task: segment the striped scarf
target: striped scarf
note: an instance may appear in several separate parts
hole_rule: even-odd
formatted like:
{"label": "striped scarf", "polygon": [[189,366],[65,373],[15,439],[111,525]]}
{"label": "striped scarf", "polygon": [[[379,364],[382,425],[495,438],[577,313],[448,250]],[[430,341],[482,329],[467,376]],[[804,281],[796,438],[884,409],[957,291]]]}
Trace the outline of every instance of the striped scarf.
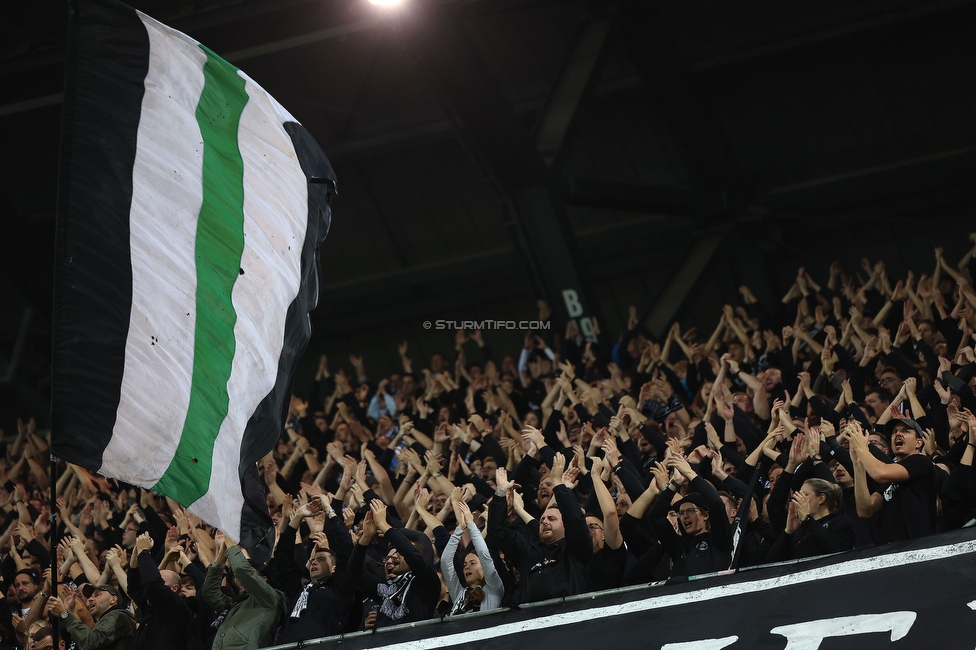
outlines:
{"label": "striped scarf", "polygon": [[309,593],[319,585],[319,581],[308,582],[301,591],[290,616],[292,618],[299,618],[308,604]]}
{"label": "striped scarf", "polygon": [[415,576],[412,572],[408,572],[396,578],[391,582],[377,585],[377,593],[383,600],[379,611],[392,620],[400,620],[410,612],[405,603],[410,587]]}

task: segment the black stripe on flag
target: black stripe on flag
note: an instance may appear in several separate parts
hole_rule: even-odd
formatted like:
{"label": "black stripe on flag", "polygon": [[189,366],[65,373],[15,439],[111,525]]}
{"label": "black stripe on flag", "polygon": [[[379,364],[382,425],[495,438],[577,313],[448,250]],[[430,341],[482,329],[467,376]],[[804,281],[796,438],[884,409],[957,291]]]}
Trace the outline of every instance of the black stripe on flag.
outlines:
{"label": "black stripe on flag", "polygon": [[129,235],[129,218],[137,131],[149,62],[149,40],[145,27],[133,9],[112,0],[88,0],[71,4],[60,158],[53,327],[52,376],[52,441],[57,453],[95,471],[101,466],[101,454],[111,438],[119,404],[132,293]]}
{"label": "black stripe on flag", "polygon": [[291,138],[301,166],[308,180],[308,223],[302,253],[300,290],[287,311],[282,351],[279,360],[276,382],[270,393],[263,399],[248,422],[243,435],[239,470],[245,500],[241,522],[241,545],[248,549],[252,556],[262,562],[268,560],[274,540],[271,528],[272,524],[254,466],[256,462],[274,448],[280,436],[290,404],[294,371],[298,360],[308,344],[311,332],[309,312],[317,306],[319,287],[319,268],[317,250],[328,234],[331,221],[331,200],[336,194],[336,176],[325,154],[305,128],[294,122],[283,124]]}

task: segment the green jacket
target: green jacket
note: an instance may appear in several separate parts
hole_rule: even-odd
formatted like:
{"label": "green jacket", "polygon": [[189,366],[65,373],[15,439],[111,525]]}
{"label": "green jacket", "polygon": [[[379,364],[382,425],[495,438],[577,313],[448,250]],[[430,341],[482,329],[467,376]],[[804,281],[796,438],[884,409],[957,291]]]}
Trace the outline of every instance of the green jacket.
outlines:
{"label": "green jacket", "polygon": [[95,622],[93,627],[89,628],[81,621],[73,615],[69,615],[65,621],[67,630],[72,638],[78,645],[81,650],[128,650],[135,635],[136,624],[135,619],[126,609],[117,607],[107,611]]}
{"label": "green jacket", "polygon": [[251,566],[238,546],[228,548],[227,555],[235,576],[249,596],[245,599],[235,601],[220,590],[224,566],[213,564],[208,569],[202,592],[203,599],[219,614],[229,609],[218,629],[211,650],[252,650],[273,645],[274,633],[287,614],[285,595],[266,582]]}

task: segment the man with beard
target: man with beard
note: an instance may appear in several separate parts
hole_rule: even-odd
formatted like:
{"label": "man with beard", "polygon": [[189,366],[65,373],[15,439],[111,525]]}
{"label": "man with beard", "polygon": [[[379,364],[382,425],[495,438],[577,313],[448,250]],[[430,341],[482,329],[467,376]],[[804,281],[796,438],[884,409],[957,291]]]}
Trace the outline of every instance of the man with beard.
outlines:
{"label": "man with beard", "polygon": [[135,634],[136,625],[134,617],[120,604],[119,592],[111,585],[94,586],[86,583],[79,594],[74,594],[68,587],[63,585],[61,593],[64,598],[49,598],[47,608],[48,613],[59,618],[73,640],[81,650],[127,650]]}
{"label": "man with beard", "polygon": [[[381,604],[377,614],[376,627],[426,620],[433,616],[441,593],[441,581],[433,563],[433,550],[426,535],[420,534],[409,539],[407,535],[417,532],[392,527],[387,521],[386,507],[380,499],[374,499],[363,521],[363,532],[353,551],[349,563],[349,574],[355,577],[358,587],[369,596]],[[382,576],[366,568],[366,552],[379,532],[392,547],[386,556]]]}
{"label": "man with beard", "polygon": [[32,569],[20,569],[15,575],[13,583],[14,592],[20,609],[19,615],[25,618],[29,613],[31,604],[36,594],[39,582],[37,572]]}
{"label": "man with beard", "polygon": [[[273,561],[277,570],[278,583],[288,598],[290,612],[276,641],[281,644],[339,634],[347,618],[353,594],[353,585],[348,576],[348,565],[353,549],[349,534],[341,518],[333,509],[330,495],[324,494],[297,509],[291,518],[282,520],[278,542]],[[317,536],[306,566],[307,573],[298,566],[295,556],[296,534],[306,518],[315,516],[324,511],[326,518],[324,529],[327,541]]]}
{"label": "man with beard", "polygon": [[509,480],[505,468],[496,470],[496,493],[490,505],[487,542],[490,549],[503,552],[507,560],[518,568],[521,581],[513,597],[518,604],[583,593],[586,588],[588,567],[593,554],[593,542],[580,506],[572,491],[578,470],[574,468],[564,474],[566,458],[558,453],[553,460],[550,477],[554,485],[552,489],[555,505],[551,504],[542,513],[537,529],[528,525],[525,536],[507,527],[507,492],[515,487],[515,483]]}

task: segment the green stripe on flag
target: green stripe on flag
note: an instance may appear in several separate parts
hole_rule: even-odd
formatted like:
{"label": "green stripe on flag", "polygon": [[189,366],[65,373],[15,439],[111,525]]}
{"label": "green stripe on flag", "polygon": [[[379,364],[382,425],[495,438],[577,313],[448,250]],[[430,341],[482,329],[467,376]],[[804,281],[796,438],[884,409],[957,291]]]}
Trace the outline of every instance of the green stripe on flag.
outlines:
{"label": "green stripe on flag", "polygon": [[201,45],[208,57],[203,69],[205,82],[195,114],[203,140],[203,199],[196,232],[195,251],[197,283],[193,366],[190,399],[181,438],[173,459],[154,489],[187,506],[209,491],[215,439],[228,412],[228,385],[236,347],[234,328],[237,316],[232,300],[232,291],[241,269],[241,259],[244,247],[243,214],[243,163],[238,144],[238,131],[241,115],[248,100],[244,79],[237,74],[238,70]]}

